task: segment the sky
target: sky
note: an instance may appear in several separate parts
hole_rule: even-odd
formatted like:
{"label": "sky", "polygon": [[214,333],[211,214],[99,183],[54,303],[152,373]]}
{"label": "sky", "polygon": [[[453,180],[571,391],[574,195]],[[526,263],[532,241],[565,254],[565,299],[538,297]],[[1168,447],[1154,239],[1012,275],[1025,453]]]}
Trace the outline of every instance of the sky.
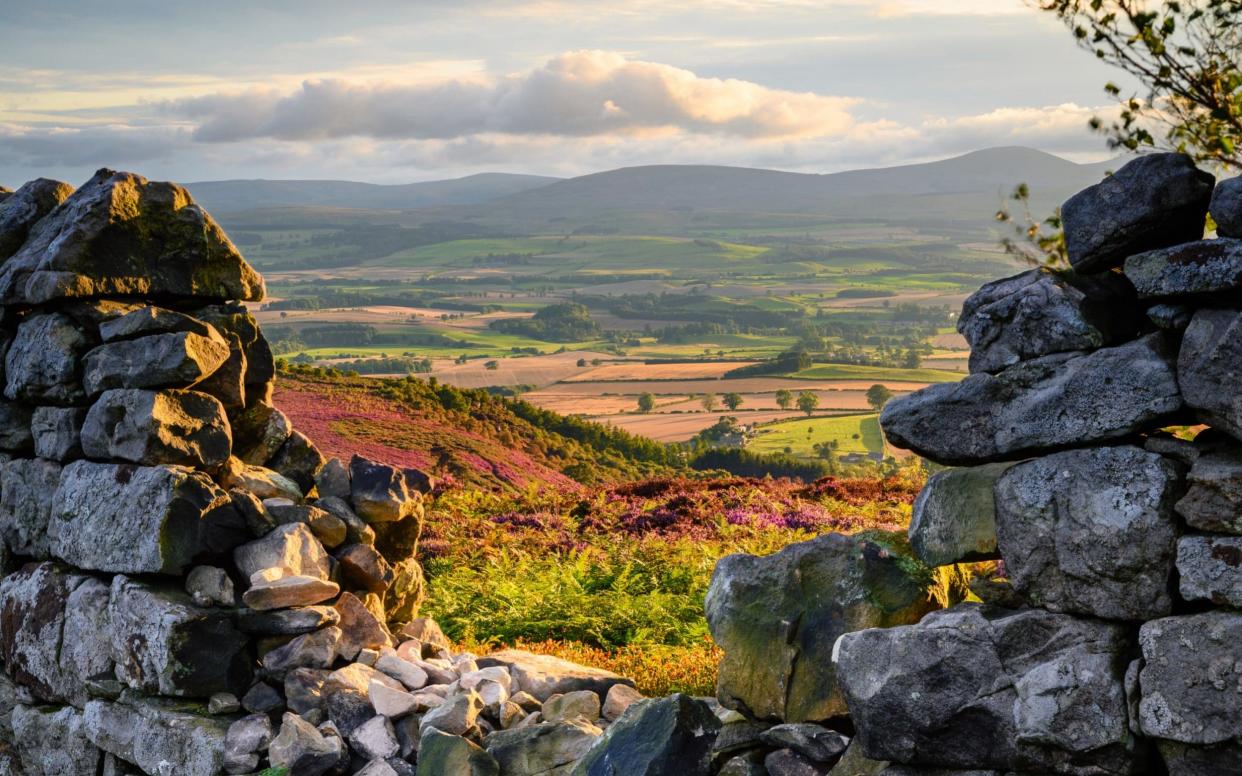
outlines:
{"label": "sky", "polygon": [[299,0],[214,0],[205,4],[160,0],[0,0],[0,186],[43,176],[79,183],[104,166],[182,182],[239,178],[341,179],[397,184],[493,171],[568,176],[639,164],[727,164],[818,173],[926,161],[993,146],[1024,144],[1082,162],[1110,157],[1102,138],[1086,129],[1088,118],[1111,111],[1101,86],[1118,75],[1077,47],[1060,23],[1021,0]]}

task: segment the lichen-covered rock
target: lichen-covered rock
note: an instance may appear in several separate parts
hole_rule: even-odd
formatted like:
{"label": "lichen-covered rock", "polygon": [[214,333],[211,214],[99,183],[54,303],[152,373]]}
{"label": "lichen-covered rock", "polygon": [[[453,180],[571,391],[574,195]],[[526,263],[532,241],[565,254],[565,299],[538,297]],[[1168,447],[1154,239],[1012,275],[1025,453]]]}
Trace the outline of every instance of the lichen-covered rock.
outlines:
{"label": "lichen-covered rock", "polygon": [[13,709],[12,724],[13,738],[26,776],[99,776],[104,752],[92,745],[86,734],[83,713],[74,707],[33,707],[18,705]]}
{"label": "lichen-covered rock", "polygon": [[714,640],[725,652],[718,671],[717,695],[722,704],[757,719],[793,722],[822,721],[845,713],[845,700],[837,687],[837,671],[832,659],[833,645],[839,635],[870,627],[885,627],[913,623],[933,608],[928,593],[930,575],[916,561],[884,543],[869,538],[830,534],[805,542],[794,544],[770,556],[730,555],[717,563],[706,598],[706,615]]}
{"label": "lichen-covered rock", "polygon": [[64,463],[82,457],[81,440],[81,429],[87,413],[86,408],[70,407],[41,407],[34,410],[30,423],[30,430],[33,440],[35,455],[41,458]]}
{"label": "lichen-covered rock", "polygon": [[78,461],[65,467],[53,498],[49,535],[52,555],[81,568],[107,572],[182,574],[203,554],[228,552],[248,538],[245,523],[234,509],[230,497],[205,474],[182,467],[165,466],[151,467]]}
{"label": "lichen-covered rock", "polygon": [[1158,741],[1158,748],[1170,775],[1178,776],[1242,776],[1242,743],[1233,742],[1207,747],[1192,746],[1170,741]]}
{"label": "lichen-covered rock", "polygon": [[915,502],[909,530],[911,549],[928,566],[940,566],[1000,558],[996,535],[996,508],[994,490],[996,482],[1012,464],[1001,463],[975,467],[950,469],[930,477]]}
{"label": "lichen-covered rock", "polygon": [[417,617],[421,606],[426,596],[426,581],[421,564],[413,557],[409,557],[393,566],[393,580],[384,593],[384,604],[390,622],[401,623],[409,622]]}
{"label": "lichen-covered rock", "polygon": [[108,641],[109,585],[93,577],[68,570],[54,562],[28,566],[0,580],[0,655],[7,673],[43,701],[84,705],[88,699],[87,680],[96,675],[113,672],[113,662]]}
{"label": "lichen-covered rock", "polygon": [[1191,535],[1182,537],[1178,543],[1177,564],[1181,596],[1188,601],[1202,600],[1211,602],[1216,605],[1242,609],[1242,536],[1213,536]]}
{"label": "lichen-covered rock", "polygon": [[1152,621],[1141,626],[1139,640],[1144,661],[1139,676],[1141,698],[1138,709],[1138,721],[1144,735],[1197,745],[1214,745],[1242,738],[1242,714],[1238,714],[1239,690],[1242,685],[1242,613],[1213,611]]}
{"label": "lichen-covered rock", "polygon": [[21,322],[5,356],[6,395],[9,399],[35,404],[71,405],[84,402],[86,397],[80,382],[81,359],[95,342],[71,317],[55,312],[30,316]]}
{"label": "lichen-covered rock", "polygon": [[274,568],[283,569],[288,576],[309,576],[325,580],[329,578],[331,569],[329,556],[307,526],[299,523],[277,526],[264,537],[242,545],[234,550],[233,556],[236,566],[247,579],[261,570]]}
{"label": "lichen-covered rock", "polygon": [[38,459],[15,459],[0,465],[0,537],[14,553],[38,559],[47,559],[50,554],[48,528],[52,505],[52,498],[61,477],[61,466],[55,462]]}
{"label": "lichen-covered rock", "polygon": [[0,199],[0,260],[6,260],[20,249],[34,226],[57,207],[73,193],[73,187],[66,183],[43,178],[39,178],[25,184],[14,192],[9,192]]}
{"label": "lichen-covered rock", "polygon": [[108,613],[117,678],[136,690],[149,694],[183,697],[206,697],[219,692],[243,693],[250,681],[252,656],[245,635],[236,630],[231,614],[224,610],[199,607],[180,589],[149,584],[118,575],[112,582]]}
{"label": "lichen-covered rock", "polygon": [[1189,487],[1185,496],[1177,505],[1176,509],[1191,527],[1206,531],[1242,535],[1242,447],[1229,447],[1205,453],[1195,459],[1188,477]]}
{"label": "lichen-covered rock", "polygon": [[1149,756],[1130,731],[1124,681],[1131,645],[1127,627],[1037,610],[1010,611],[967,604],[929,615],[917,625],[886,629],[871,629],[843,636],[837,646],[837,674],[864,753],[872,759],[943,768],[1049,771],[1074,775],[1130,774]]}
{"label": "lichen-covered rock", "polygon": [[511,776],[570,776],[573,764],[584,757],[601,737],[602,731],[590,724],[578,720],[551,724],[544,724],[495,732],[484,738],[484,748],[498,762],[502,775]]}
{"label": "lichen-covered rock", "polygon": [[1037,269],[985,285],[965,301],[957,328],[971,346],[970,367],[971,372],[997,372],[1019,362],[1055,353],[1092,350],[1124,341],[1135,334],[1140,319],[1133,290],[1124,280],[1113,275],[1085,277]]}
{"label": "lichen-covered rock", "polygon": [[195,204],[186,190],[174,184],[150,182],[133,174],[102,170],[38,223],[22,247],[11,256],[0,271],[0,301],[6,304],[39,304],[62,298],[112,296],[145,296],[188,297],[261,301],[265,293],[262,278],[246,263],[214,221]]}
{"label": "lichen-covered rock", "polygon": [[147,774],[169,773],[178,776],[217,776],[222,770],[229,721],[188,710],[184,702],[138,696],[127,691],[118,702],[96,700],[86,704],[85,715],[87,736],[94,745],[140,767]]}
{"label": "lichen-covered rock", "polygon": [[1112,447],[1064,452],[1014,466],[1000,478],[995,490],[999,546],[1014,588],[1034,604],[1052,611],[1077,613],[1109,619],[1144,620],[1168,615],[1172,610],[1171,582],[1179,530],[1174,507],[1181,494],[1181,468],[1161,456],[1133,447]]}
{"label": "lichen-covered rock", "polygon": [[144,465],[171,464],[211,469],[225,462],[231,454],[231,430],[223,406],[213,397],[197,391],[169,390],[112,389],[104,392],[90,409],[82,429],[82,447],[87,456],[101,460],[118,459]]}
{"label": "lichen-covered rock", "polygon": [[1190,157],[1183,154],[1148,154],[1130,161],[1100,183],[1079,192],[1064,203],[1061,213],[1069,259],[1075,269],[1084,273],[1102,272],[1118,266],[1129,256],[1138,252],[1182,243],[1202,237],[1215,180],[1211,174],[1198,170]]}
{"label": "lichen-covered rock", "polygon": [[945,464],[968,465],[1015,459],[1065,448],[1098,444],[1169,424],[1184,407],[1175,368],[1176,348],[1163,334],[1153,334],[1131,343],[1086,354],[1058,354],[1021,363],[996,374],[974,374],[957,383],[938,384],[888,402],[880,421],[890,443]]}
{"label": "lichen-covered rock", "polygon": [[1217,294],[1242,288],[1242,240],[1222,238],[1211,240],[1201,240],[1137,254],[1128,258],[1125,263],[1125,274],[1143,299]]}
{"label": "lichen-covered rock", "polygon": [[1186,331],[1178,361],[1178,377],[1186,404],[1195,409],[1204,421],[1242,440],[1242,311],[1205,309],[1197,312]]}
{"label": "lichen-covered rock", "polygon": [[571,770],[571,776],[613,776],[617,774],[632,774],[636,776],[682,776],[686,774],[707,773],[709,756],[721,725],[720,721],[705,703],[679,693],[664,698],[641,701],[631,706],[616,722],[609,726],[602,740]]}
{"label": "lichen-covered rock", "polygon": [[85,355],[82,381],[87,393],[94,397],[112,388],[189,388],[204,380],[224,364],[229,355],[229,346],[221,339],[213,339],[191,332],[172,332],[107,343],[95,348]]}

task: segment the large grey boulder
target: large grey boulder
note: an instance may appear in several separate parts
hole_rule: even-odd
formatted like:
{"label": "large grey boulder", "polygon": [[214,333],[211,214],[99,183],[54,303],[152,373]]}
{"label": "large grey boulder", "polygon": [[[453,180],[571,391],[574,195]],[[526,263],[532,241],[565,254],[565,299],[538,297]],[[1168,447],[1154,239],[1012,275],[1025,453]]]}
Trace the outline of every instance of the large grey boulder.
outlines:
{"label": "large grey boulder", "polygon": [[1139,297],[1145,299],[1221,293],[1232,291],[1242,287],[1242,239],[1220,238],[1186,243],[1133,255],[1125,263],[1125,274],[1137,290]]}
{"label": "large grey boulder", "polygon": [[1217,234],[1222,237],[1242,238],[1242,178],[1234,177],[1217,182],[1210,204],[1209,211],[1217,227]]}
{"label": "large grey boulder", "polygon": [[608,728],[603,737],[571,771],[571,776],[614,776],[618,774],[637,776],[678,776],[708,772],[708,759],[722,724],[706,703],[679,693],[664,698],[640,701],[630,706],[622,716]]}
{"label": "large grey boulder", "polygon": [[231,429],[223,406],[214,397],[196,391],[168,390],[113,389],[104,392],[90,409],[83,426],[81,439],[84,452],[88,457],[105,460],[117,459],[145,465],[170,464],[210,469],[225,462],[231,454]]}
{"label": "large grey boulder", "polygon": [[83,569],[133,574],[142,573],[184,574],[201,554],[229,552],[248,538],[247,527],[226,493],[205,474],[183,467],[164,466],[150,467],[77,461],[65,467],[53,498],[49,534],[51,554]]}
{"label": "large grey boulder", "polygon": [[996,374],[974,374],[957,383],[938,384],[888,402],[880,421],[890,443],[941,463],[967,465],[1022,458],[1059,449],[1097,444],[1170,424],[1184,407],[1175,370],[1176,347],[1165,335],[1157,333],[1118,347],[1102,349],[1089,354],[1057,354],[1021,363]]}
{"label": "large grey boulder", "polygon": [[112,648],[117,678],[132,688],[144,693],[183,697],[206,697],[219,692],[244,693],[250,680],[253,657],[249,652],[247,637],[236,629],[232,616],[227,610],[200,607],[180,589],[141,582],[119,575],[113,578],[108,613]]}
{"label": "large grey boulder", "polygon": [[717,562],[706,598],[706,614],[713,638],[725,653],[718,670],[717,695],[723,705],[757,719],[792,722],[822,721],[846,713],[845,700],[837,687],[837,671],[832,659],[833,645],[839,635],[865,628],[903,625],[916,622],[934,607],[929,598],[930,572],[891,545],[863,537],[828,534],[809,541],[793,544],[770,556],[732,555]]}
{"label": "large grey boulder", "polygon": [[1180,592],[1183,598],[1189,601],[1201,600],[1242,610],[1242,536],[1213,536],[1191,535],[1182,537],[1178,543],[1176,566],[1179,573]]}
{"label": "large grey boulder", "polygon": [[1242,738],[1242,716],[1238,712],[1239,685],[1242,676],[1242,612],[1211,611],[1198,614],[1155,620],[1142,625],[1139,638],[1143,660],[1139,677],[1140,697],[1137,720],[1144,735],[1198,745],[1211,745]]}
{"label": "large grey boulder", "polygon": [[502,666],[508,669],[516,685],[515,691],[520,689],[542,702],[554,695],[590,689],[604,698],[613,685],[622,684],[633,686],[633,681],[607,670],[579,665],[563,659],[548,655],[539,655],[524,650],[506,649],[483,656],[476,661],[480,668]]}
{"label": "large grey boulder", "polygon": [[74,320],[61,313],[31,315],[18,326],[16,335],[5,356],[6,396],[10,399],[36,404],[70,405],[84,402],[86,397],[79,381],[81,357],[95,343]]}
{"label": "large grey boulder", "polygon": [[987,284],[965,301],[957,328],[971,346],[970,372],[998,372],[1016,363],[1055,353],[1091,350],[1125,341],[1136,332],[1140,317],[1132,288],[1125,280],[1113,275],[1085,277],[1037,269]]}
{"label": "large grey boulder", "polygon": [[107,343],[95,348],[85,355],[83,383],[87,392],[93,397],[111,388],[157,388],[164,387],[189,388],[208,377],[224,364],[230,353],[228,343],[191,332],[173,332]]}
{"label": "large grey boulder", "polygon": [[52,497],[60,480],[61,466],[54,462],[37,459],[15,459],[0,465],[0,537],[14,553],[38,559],[49,558],[48,526],[52,507]]}
{"label": "large grey boulder", "polygon": [[53,461],[66,462],[82,457],[81,440],[81,429],[87,413],[86,408],[72,407],[41,407],[34,410],[30,423],[30,428],[36,456]]}
{"label": "large grey boulder", "polygon": [[994,490],[997,481],[1012,464],[1002,463],[977,467],[957,468],[937,473],[930,478],[915,501],[909,531],[910,544],[915,554],[928,566],[940,566],[1000,558],[996,534],[996,509]]}
{"label": "large grey boulder", "polygon": [[1128,627],[1037,610],[1011,611],[966,604],[928,615],[919,625],[870,630],[844,635],[837,645],[837,674],[864,753],[872,759],[943,768],[1052,771],[1061,774],[1130,774],[1148,756],[1130,731],[1124,678],[1131,648]]}
{"label": "large grey boulder", "polygon": [[28,566],[0,580],[0,657],[8,674],[42,701],[84,705],[88,699],[87,680],[96,675],[113,672],[113,662],[108,641],[109,585],[93,577],[68,570],[54,562]]}
{"label": "large grey boulder", "polygon": [[13,739],[26,776],[99,776],[104,753],[88,740],[83,713],[74,707],[34,707],[19,705],[13,709],[12,722]]}
{"label": "large grey boulder", "polygon": [[67,183],[41,178],[26,183],[14,192],[10,192],[0,200],[0,260],[5,260],[18,251],[27,238],[32,228],[73,193],[73,187]]}
{"label": "large grey boulder", "polygon": [[1242,535],[1242,447],[1230,447],[1204,453],[1195,460],[1188,476],[1189,487],[1185,496],[1176,506],[1178,512],[1192,528],[1212,532]]}
{"label": "large grey boulder", "polygon": [[451,735],[432,728],[420,739],[417,758],[418,776],[500,776],[499,765],[492,756],[471,741],[460,736]]}
{"label": "large grey boulder", "polygon": [[87,735],[94,745],[128,762],[134,763],[146,774],[175,774],[179,776],[217,776],[222,769],[229,723],[227,719],[211,717],[202,712],[188,709],[184,701],[142,697],[126,691],[117,702],[97,700],[89,702],[84,710]]}
{"label": "large grey boulder", "polygon": [[603,732],[593,725],[580,720],[509,729],[490,734],[484,740],[484,748],[497,761],[504,776],[570,776],[572,765],[586,756]]}
{"label": "large grey boulder", "polygon": [[1203,421],[1242,440],[1242,313],[1237,311],[1204,309],[1197,312],[1186,331],[1178,361],[1178,377],[1186,403],[1197,411]]}
{"label": "large grey boulder", "polygon": [[1174,507],[1181,494],[1181,467],[1165,458],[1135,447],[1112,447],[1064,452],[1014,466],[1001,477],[995,489],[999,546],[1013,587],[1035,605],[1057,612],[1079,613],[1108,619],[1145,620],[1168,615],[1172,609],[1171,582],[1179,530]]}
{"label": "large grey boulder", "polygon": [[113,296],[191,297],[259,301],[265,296],[262,278],[247,264],[215,222],[192,199],[187,191],[176,184],[152,182],[133,174],[101,170],[54,211],[38,223],[22,247],[0,269],[0,302],[7,304],[39,304],[62,298]]}
{"label": "large grey boulder", "polygon": [[1069,260],[1075,269],[1083,273],[1101,272],[1118,266],[1129,256],[1138,252],[1182,243],[1202,237],[1215,180],[1211,174],[1198,170],[1190,156],[1167,153],[1146,155],[1129,162],[1101,182],[1078,193],[1064,203],[1061,214]]}

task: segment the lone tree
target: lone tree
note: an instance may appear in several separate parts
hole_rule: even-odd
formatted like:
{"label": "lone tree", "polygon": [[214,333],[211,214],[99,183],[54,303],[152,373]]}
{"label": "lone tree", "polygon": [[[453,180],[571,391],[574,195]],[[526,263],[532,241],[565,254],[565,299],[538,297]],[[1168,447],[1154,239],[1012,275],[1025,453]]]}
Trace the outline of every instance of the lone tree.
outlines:
{"label": "lone tree", "polygon": [[735,392],[725,393],[723,397],[723,402],[730,411],[735,411],[743,404],[744,400],[740,394]]}
{"label": "lone tree", "polygon": [[1026,0],[1042,10],[1053,13],[1065,23],[1080,44],[1102,61],[1120,68],[1140,83],[1143,91],[1127,94],[1117,84],[1107,83],[1104,90],[1119,102],[1120,111],[1116,121],[1093,118],[1090,127],[1109,136],[1110,147],[1134,150],[1151,145],[1186,152],[1195,158],[1235,171],[1242,169],[1237,147],[1242,141],[1242,0],[1188,0],[1153,3],[1148,0]]}
{"label": "lone tree", "polygon": [[708,393],[700,396],[700,404],[706,412],[712,412],[716,410],[718,406],[718,400],[715,394]]}
{"label": "lone tree", "polygon": [[640,395],[637,400],[637,405],[640,412],[644,414],[650,413],[655,407],[656,402],[655,397],[652,393],[647,392]]}
{"label": "lone tree", "polygon": [[888,387],[882,384],[874,384],[866,391],[866,399],[870,406],[878,412],[882,410],[889,400],[893,398],[894,394]]}
{"label": "lone tree", "polygon": [[794,396],[792,392],[787,389],[780,389],[775,394],[775,399],[779,407],[783,410],[790,410],[794,404]]}
{"label": "lone tree", "polygon": [[797,398],[797,407],[808,416],[812,415],[819,405],[820,401],[817,395],[809,391],[802,391]]}

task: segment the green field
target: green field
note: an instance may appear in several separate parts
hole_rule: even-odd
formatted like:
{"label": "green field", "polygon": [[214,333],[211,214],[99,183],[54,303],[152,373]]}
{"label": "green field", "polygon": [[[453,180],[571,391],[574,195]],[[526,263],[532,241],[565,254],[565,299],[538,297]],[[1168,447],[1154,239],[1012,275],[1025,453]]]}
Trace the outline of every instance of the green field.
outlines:
{"label": "green field", "polygon": [[863,366],[844,364],[819,364],[787,376],[799,379],[816,380],[874,380],[878,382],[906,382],[929,383],[958,382],[966,376],[962,373],[928,368],[909,369]]}
{"label": "green field", "polygon": [[885,446],[877,414],[869,414],[801,419],[776,423],[761,427],[746,449],[761,453],[783,453],[788,448],[793,455],[808,458],[815,457],[814,445],[835,441],[839,444],[835,451],[839,455],[850,453],[884,453]]}

